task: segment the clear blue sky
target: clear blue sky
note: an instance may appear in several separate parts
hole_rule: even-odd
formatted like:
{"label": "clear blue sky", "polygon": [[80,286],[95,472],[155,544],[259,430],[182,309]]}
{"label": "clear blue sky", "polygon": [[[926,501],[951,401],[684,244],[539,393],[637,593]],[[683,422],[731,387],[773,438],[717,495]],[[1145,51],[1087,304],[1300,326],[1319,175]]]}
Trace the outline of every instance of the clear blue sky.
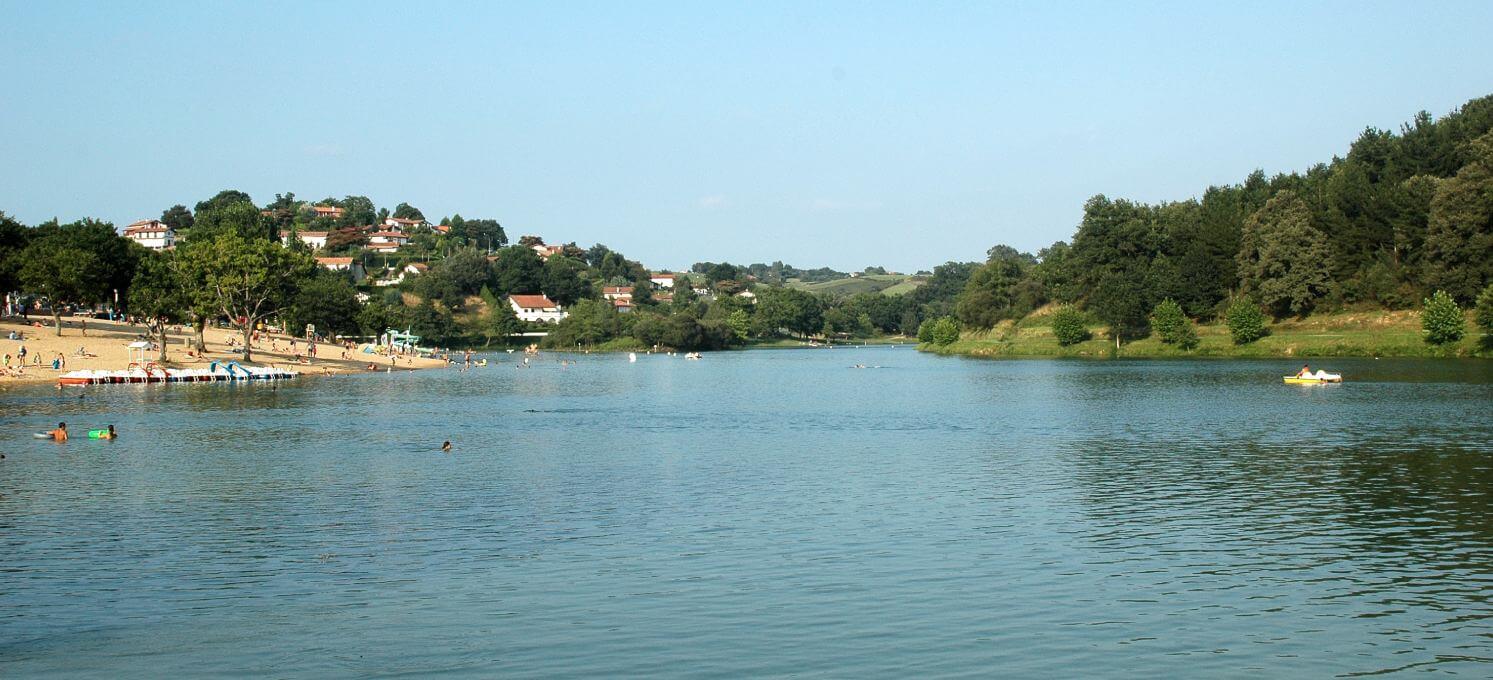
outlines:
{"label": "clear blue sky", "polygon": [[934,3],[452,3],[77,3],[0,0],[0,208],[25,222],[93,216],[123,224],[236,187],[263,203],[288,190],[306,199],[362,193],[383,207],[407,200],[431,216],[496,217],[512,237],[533,232],[554,241],[602,242],[656,268],[681,268],[701,259],[917,270],[952,259],[979,259],[996,242],[1032,250],[1072,235],[1086,198],[1097,193],[1148,201],[1184,199],[1262,167],[1267,173],[1298,170],[1341,153],[1365,126],[1395,127],[1423,108],[1437,115],[1493,90],[1493,2],[1271,3]]}

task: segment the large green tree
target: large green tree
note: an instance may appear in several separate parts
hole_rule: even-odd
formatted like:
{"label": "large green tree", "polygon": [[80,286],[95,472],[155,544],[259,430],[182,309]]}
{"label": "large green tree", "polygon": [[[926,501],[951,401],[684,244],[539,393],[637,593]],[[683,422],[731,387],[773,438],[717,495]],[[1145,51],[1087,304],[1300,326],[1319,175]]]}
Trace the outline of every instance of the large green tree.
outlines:
{"label": "large green tree", "polygon": [[211,300],[219,313],[231,320],[243,333],[243,359],[252,360],[250,341],[252,331],[259,321],[279,313],[291,304],[300,285],[313,275],[316,265],[312,258],[264,239],[246,239],[234,232],[226,232],[209,241],[193,241],[181,250],[182,264],[190,280],[202,286],[207,299]]}
{"label": "large green tree", "polygon": [[0,211],[0,299],[6,294],[17,290],[19,286],[18,274],[22,261],[19,255],[25,248],[31,237],[31,231],[19,222]]}
{"label": "large green tree", "polygon": [[146,250],[119,235],[111,223],[85,219],[60,226],[55,221],[36,227],[25,250],[17,255],[21,263],[18,273],[19,283],[29,292],[46,295],[52,303],[54,321],[58,322],[57,333],[61,335],[60,306],[68,304],[91,305],[111,300],[115,293],[125,299],[139,259]]}
{"label": "large green tree", "polygon": [[1291,314],[1304,315],[1310,312],[1320,298],[1327,294],[1331,282],[1328,271],[1331,262],[1325,236],[1311,225],[1309,209],[1305,201],[1288,189],[1279,193],[1245,221],[1237,264],[1243,290],[1262,302],[1278,318]]}
{"label": "large green tree", "polygon": [[1493,131],[1476,138],[1470,146],[1470,158],[1455,176],[1439,183],[1432,201],[1428,231],[1425,238],[1425,278],[1430,287],[1444,290],[1459,302],[1468,303],[1474,300],[1483,287],[1493,281]]}
{"label": "large green tree", "polygon": [[130,287],[129,308],[134,316],[145,320],[149,330],[158,336],[158,361],[167,361],[167,325],[187,320],[191,313],[193,292],[179,276],[174,262],[176,255],[174,251],[151,252],[141,258]]}

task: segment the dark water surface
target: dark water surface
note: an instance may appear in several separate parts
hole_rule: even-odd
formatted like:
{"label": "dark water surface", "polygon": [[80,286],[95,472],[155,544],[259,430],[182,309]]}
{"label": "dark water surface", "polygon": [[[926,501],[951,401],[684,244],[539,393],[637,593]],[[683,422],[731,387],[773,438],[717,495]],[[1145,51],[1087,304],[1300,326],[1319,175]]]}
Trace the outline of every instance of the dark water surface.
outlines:
{"label": "dark water surface", "polygon": [[[547,357],[535,366],[304,379],[289,385],[114,386],[62,392],[30,387],[0,392],[0,595],[0,677],[347,676],[371,675],[740,677],[744,676],[1321,677],[1383,673],[1493,675],[1493,362],[1330,361],[1350,382],[1321,388],[1281,385],[1291,361],[978,361],[922,356],[906,348],[718,353],[696,363],[668,357],[583,356],[564,369]],[[117,424],[122,440],[52,444],[29,436],[61,419],[78,429]]]}

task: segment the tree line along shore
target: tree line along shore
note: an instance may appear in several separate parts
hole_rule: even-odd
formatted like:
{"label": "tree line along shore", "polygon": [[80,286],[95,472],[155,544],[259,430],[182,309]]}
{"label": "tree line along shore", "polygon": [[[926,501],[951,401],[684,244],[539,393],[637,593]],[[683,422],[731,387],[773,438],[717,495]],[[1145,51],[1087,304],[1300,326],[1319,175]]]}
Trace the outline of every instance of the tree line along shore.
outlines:
{"label": "tree line along shore", "polygon": [[929,351],[997,356],[1107,355],[1146,356],[1286,356],[1317,355],[1412,356],[1493,356],[1493,109],[1493,96],[1475,99],[1438,120],[1423,112],[1396,131],[1365,129],[1343,155],[1297,173],[1268,177],[1256,170],[1240,184],[1208,187],[1199,198],[1151,205],[1098,195],[1087,201],[1075,236],[1030,255],[1000,244],[991,249],[984,264],[950,263],[934,271],[960,290],[952,304],[920,328],[919,338]]}
{"label": "tree line along shore", "polygon": [[59,318],[65,311],[102,309],[134,319],[159,336],[169,325],[189,326],[201,351],[206,328],[227,323],[239,332],[242,358],[250,359],[254,329],[369,340],[392,328],[410,330],[430,343],[457,347],[532,342],[554,349],[691,350],[915,337],[925,350],[998,356],[1103,355],[1289,356],[1335,354],[1387,356],[1488,356],[1493,295],[1493,96],[1476,99],[1438,119],[1424,112],[1396,131],[1366,129],[1342,156],[1305,170],[1269,177],[1257,170],[1238,184],[1208,187],[1199,198],[1150,205],[1098,195],[1087,201],[1075,235],[1032,254],[997,244],[982,262],[948,262],[931,270],[904,275],[873,266],[855,274],[774,264],[696,263],[685,272],[655,271],[603,245],[551,244],[532,234],[512,243],[498,220],[450,215],[432,223],[410,203],[381,209],[363,195],[303,202],[288,192],[261,206],[240,190],[224,190],[190,208],[177,204],[121,233],[112,224],[91,219],[24,225],[0,212],[0,290],[17,306]]}

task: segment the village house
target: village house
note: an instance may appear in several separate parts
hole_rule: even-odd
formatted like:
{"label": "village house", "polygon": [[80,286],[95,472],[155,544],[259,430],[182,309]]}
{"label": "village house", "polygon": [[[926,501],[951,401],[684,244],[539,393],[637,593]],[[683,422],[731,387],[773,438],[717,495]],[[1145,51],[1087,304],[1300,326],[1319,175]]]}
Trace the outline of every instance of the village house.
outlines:
{"label": "village house", "polygon": [[[325,247],[330,232],[318,231],[299,231],[294,234],[298,239],[310,248],[314,250],[318,250]],[[282,241],[290,237],[291,233],[283,230],[280,234]]]}
{"label": "village house", "polygon": [[676,276],[671,273],[651,273],[650,279],[654,286],[661,288],[673,288]]}
{"label": "village house", "polygon": [[395,231],[407,231],[414,228],[426,226],[427,222],[422,219],[413,219],[405,218],[389,217],[384,220],[383,224],[388,230]]}
{"label": "village house", "polygon": [[315,217],[325,217],[333,219],[340,219],[344,213],[344,208],[333,206],[313,205],[311,208]]}
{"label": "village house", "polygon": [[552,246],[540,243],[530,247],[543,259],[548,260],[552,255],[562,254],[564,250],[562,246]]}
{"label": "village house", "polygon": [[127,226],[123,235],[144,247],[154,250],[166,250],[174,247],[175,239],[175,233],[173,229],[159,220],[141,220]]}
{"label": "village house", "polygon": [[603,298],[609,300],[626,300],[631,301],[633,292],[633,288],[628,286],[609,286],[603,288]]}
{"label": "village house", "polygon": [[523,295],[515,294],[509,296],[509,302],[519,320],[528,322],[557,323],[568,316],[559,306],[544,295]]}
{"label": "village house", "polygon": [[397,252],[400,246],[398,243],[388,242],[381,242],[379,243],[371,243],[366,246],[366,249],[372,252],[379,253],[390,253]]}
{"label": "village house", "polygon": [[611,300],[612,303],[616,311],[620,313],[630,313],[633,309],[632,302],[630,298],[616,298]]}
{"label": "village house", "polygon": [[361,282],[366,276],[366,272],[362,264],[349,257],[317,257],[316,260],[318,264],[332,271],[346,271],[351,274],[355,282]]}
{"label": "village house", "polygon": [[421,262],[412,263],[406,264],[403,270],[404,273],[410,275],[419,275],[429,271],[429,264]]}
{"label": "village house", "polygon": [[387,244],[391,243],[397,246],[408,244],[409,238],[406,234],[401,232],[392,230],[373,231],[368,235],[370,244]]}

